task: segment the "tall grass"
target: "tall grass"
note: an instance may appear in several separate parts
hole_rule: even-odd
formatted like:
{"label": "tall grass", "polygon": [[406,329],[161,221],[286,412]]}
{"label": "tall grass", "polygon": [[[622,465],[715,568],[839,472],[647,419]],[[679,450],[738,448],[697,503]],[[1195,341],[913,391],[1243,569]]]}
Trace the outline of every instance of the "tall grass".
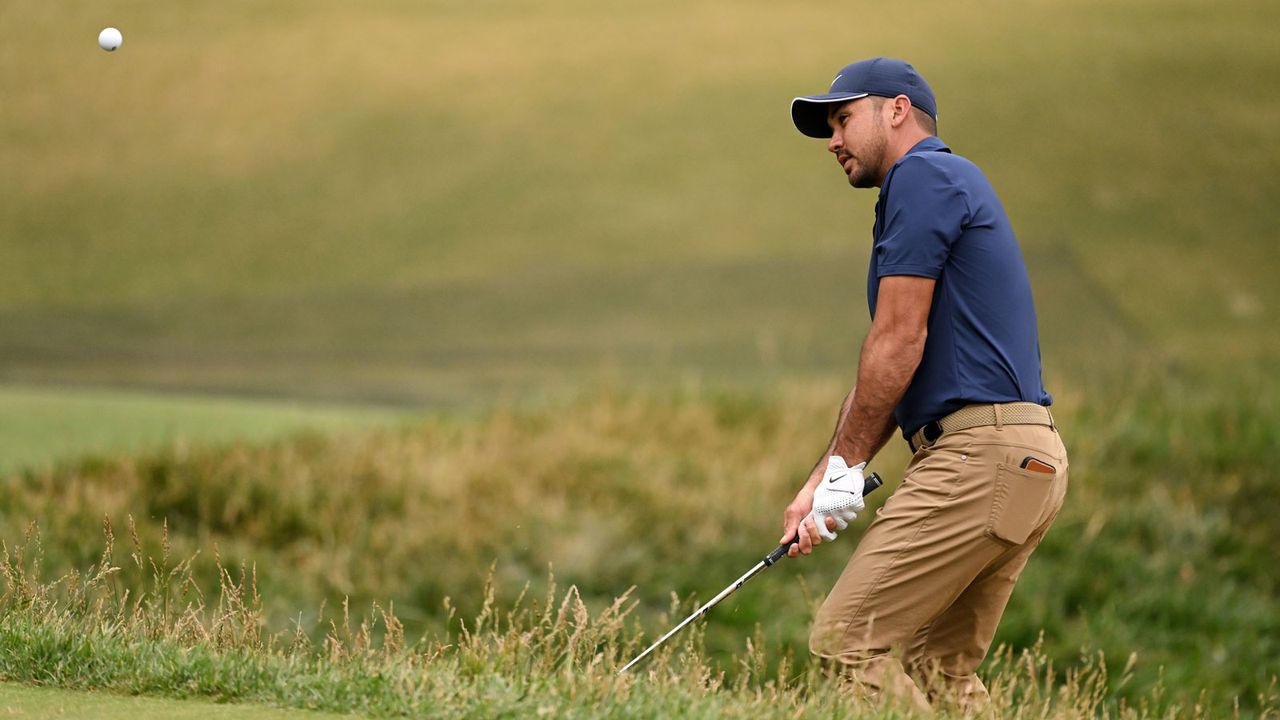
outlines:
{"label": "tall grass", "polygon": [[[0,486],[0,538],[15,548],[31,521],[41,527],[43,571],[54,575],[108,565],[97,542],[105,515],[117,527],[136,517],[136,553],[141,557],[204,558],[184,567],[170,586],[211,599],[245,568],[245,597],[261,639],[302,627],[309,643],[338,607],[387,607],[410,645],[458,631],[451,618],[514,612],[523,593],[547,595],[549,567],[593,618],[627,595],[627,643],[663,630],[698,598],[705,600],[757,560],[777,537],[781,509],[823,445],[841,388],[834,384],[804,384],[753,395],[698,389],[645,392],[602,389],[554,407],[528,411],[499,410],[473,419],[429,419],[416,428],[208,448],[177,447],[149,456],[105,458],[9,477]],[[1083,657],[1125,683],[1109,686],[1108,708],[1133,707],[1163,681],[1168,702],[1226,711],[1238,700],[1246,714],[1261,712],[1280,658],[1280,608],[1273,577],[1275,529],[1267,506],[1276,477],[1277,398],[1269,385],[1237,377],[1243,397],[1222,391],[1212,379],[1164,373],[1130,378],[1114,391],[1062,396],[1055,410],[1073,457],[1068,504],[1016,590],[997,640],[1017,649],[1036,647],[1059,685]],[[699,637],[698,664],[730,687],[746,677],[753,687],[783,686],[807,665],[804,647],[813,606],[837,576],[854,544],[845,537],[807,559],[784,563],[719,606]],[[894,484],[906,453],[897,441],[875,467]],[[139,593],[146,577],[114,573],[108,582],[122,593]],[[622,652],[613,646],[598,662],[608,667]],[[745,661],[745,637],[757,654]]]}
{"label": "tall grass", "polygon": [[[794,667],[784,660],[780,676],[768,672],[759,630],[728,659],[738,671],[731,677],[707,658],[697,627],[671,643],[627,677],[617,671],[644,641],[630,617],[636,603],[624,594],[596,613],[590,611],[575,586],[559,594],[553,581],[540,601],[521,597],[500,610],[491,584],[475,617],[457,622],[449,638],[407,641],[402,624],[392,611],[375,605],[363,620],[353,621],[348,606],[317,620],[315,634],[294,630],[269,635],[253,572],[213,563],[221,580],[211,599],[197,589],[191,562],[147,557],[134,532],[128,560],[116,566],[114,536],[108,523],[100,562],[47,583],[39,577],[40,537],[33,527],[22,544],[0,551],[0,679],[128,693],[243,701],[380,716],[467,717],[820,717],[923,718],[905,704],[859,697],[812,666]],[[1150,688],[1133,705],[1112,695],[1132,678],[1112,679],[1100,655],[1072,667],[1062,676],[1037,646],[1024,652],[1000,651],[988,674],[993,696],[982,717],[1018,719],[1210,717],[1204,705],[1172,703],[1161,686]],[[1275,688],[1258,700],[1259,717],[1277,717]],[[942,709],[942,717],[967,715],[958,709]],[[688,610],[673,602],[672,614]]]}

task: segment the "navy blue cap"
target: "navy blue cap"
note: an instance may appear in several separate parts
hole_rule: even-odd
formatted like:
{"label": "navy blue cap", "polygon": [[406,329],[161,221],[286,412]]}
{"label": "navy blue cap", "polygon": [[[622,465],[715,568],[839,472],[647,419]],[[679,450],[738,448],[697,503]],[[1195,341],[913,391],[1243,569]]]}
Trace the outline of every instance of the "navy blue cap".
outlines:
{"label": "navy blue cap", "polygon": [[816,138],[830,138],[832,133],[828,120],[829,105],[868,96],[893,97],[904,95],[910,99],[913,106],[920,109],[936,120],[936,99],[929,85],[911,65],[903,61],[889,58],[873,58],[853,63],[842,68],[832,83],[828,93],[794,98],[790,107],[794,125],[805,135]]}

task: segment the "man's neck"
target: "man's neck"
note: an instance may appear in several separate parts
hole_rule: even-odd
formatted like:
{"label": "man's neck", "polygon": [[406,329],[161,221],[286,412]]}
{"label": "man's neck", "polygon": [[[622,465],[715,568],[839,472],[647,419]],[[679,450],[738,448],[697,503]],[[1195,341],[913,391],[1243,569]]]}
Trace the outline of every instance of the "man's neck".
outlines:
{"label": "man's neck", "polygon": [[886,164],[880,177],[880,181],[876,183],[876,187],[881,187],[884,179],[887,175],[889,170],[917,144],[921,141],[932,136],[917,128],[895,134],[890,143],[890,151],[886,157]]}

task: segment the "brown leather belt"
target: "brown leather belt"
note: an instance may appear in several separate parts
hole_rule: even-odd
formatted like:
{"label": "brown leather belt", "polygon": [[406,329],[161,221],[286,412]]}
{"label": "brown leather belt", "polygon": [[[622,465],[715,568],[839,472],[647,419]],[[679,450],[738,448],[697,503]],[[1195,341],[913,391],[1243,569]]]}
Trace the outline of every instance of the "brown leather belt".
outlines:
{"label": "brown leather belt", "polygon": [[984,426],[1033,424],[1054,427],[1053,419],[1047,407],[1035,403],[1017,402],[1013,403],[968,405],[936,421],[931,422],[922,427],[907,440],[913,453],[921,448],[930,446],[944,433]]}

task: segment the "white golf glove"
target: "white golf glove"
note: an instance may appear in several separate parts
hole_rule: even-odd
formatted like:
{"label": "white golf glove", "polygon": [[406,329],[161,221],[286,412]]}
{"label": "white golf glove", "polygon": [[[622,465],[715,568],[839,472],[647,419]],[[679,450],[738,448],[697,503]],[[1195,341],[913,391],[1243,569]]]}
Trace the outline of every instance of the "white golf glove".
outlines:
{"label": "white golf glove", "polygon": [[841,456],[830,456],[827,468],[820,486],[815,490],[811,515],[818,531],[822,538],[830,542],[837,538],[837,533],[827,528],[826,517],[834,518],[837,530],[844,530],[864,508],[863,494],[865,462],[850,468]]}

